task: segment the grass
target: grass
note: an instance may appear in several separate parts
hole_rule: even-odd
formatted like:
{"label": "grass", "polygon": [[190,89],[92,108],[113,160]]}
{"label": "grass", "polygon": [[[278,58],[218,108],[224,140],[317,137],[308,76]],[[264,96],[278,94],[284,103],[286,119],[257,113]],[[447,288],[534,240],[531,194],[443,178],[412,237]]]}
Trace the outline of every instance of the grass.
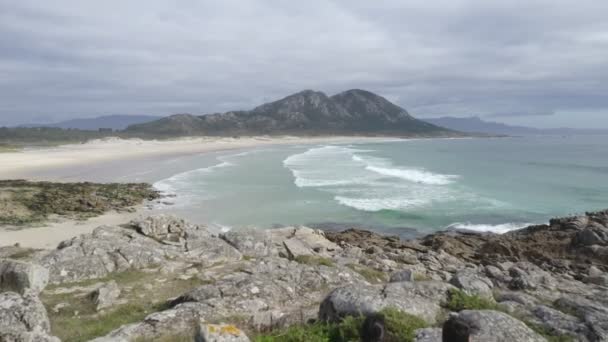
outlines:
{"label": "grass", "polygon": [[496,303],[488,299],[475,295],[470,295],[461,290],[455,289],[449,290],[448,301],[445,306],[445,307],[452,311],[473,310],[498,310],[498,307]]}
{"label": "grass", "polygon": [[315,266],[325,265],[323,266],[333,267],[335,266],[334,262],[331,259],[318,256],[306,255],[300,255],[294,258],[294,259],[297,263]]}
{"label": "grass", "polygon": [[[293,326],[284,330],[265,335],[261,335],[254,337],[253,342],[342,342],[361,341],[361,336],[360,331],[365,320],[364,317],[356,317],[348,316],[341,322],[337,324],[316,323],[314,324]],[[384,341],[389,342],[408,342],[414,340],[414,334],[415,330],[428,326],[425,321],[418,317],[404,313],[396,309],[388,308],[381,311],[380,313],[384,318],[386,333]]]}
{"label": "grass", "polygon": [[132,342],[192,342],[193,340],[194,332],[190,332],[192,333],[169,334],[160,336],[161,337],[153,338],[154,339],[140,337],[142,338],[137,338]]}
{"label": "grass", "polygon": [[[107,277],[100,279],[89,280],[67,284],[49,286],[42,294],[41,298],[47,309],[51,323],[51,331],[63,341],[87,341],[97,337],[102,336],[123,325],[143,320],[149,314],[167,309],[169,300],[189,290],[205,283],[205,281],[195,278],[185,280],[177,278],[158,283],[159,274],[132,270],[124,272],[111,274]],[[120,297],[130,302],[108,309],[103,313],[96,312],[94,304],[85,296],[70,293],[52,294],[53,290],[60,288],[85,287],[101,282],[105,282],[115,280],[123,292]],[[51,310],[59,303],[66,303],[70,305],[56,313]],[[170,338],[164,341],[175,341]]]}
{"label": "grass", "polygon": [[369,282],[373,284],[382,283],[387,281],[388,277],[386,273],[371,268],[363,265],[355,264],[350,264],[346,265],[354,271],[358,273],[362,276]]}

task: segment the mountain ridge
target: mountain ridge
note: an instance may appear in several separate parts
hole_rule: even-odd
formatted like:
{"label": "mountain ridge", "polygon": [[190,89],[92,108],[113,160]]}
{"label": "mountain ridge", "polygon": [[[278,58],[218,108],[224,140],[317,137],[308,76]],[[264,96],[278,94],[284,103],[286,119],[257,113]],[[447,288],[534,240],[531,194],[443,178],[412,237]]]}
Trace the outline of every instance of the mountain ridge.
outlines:
{"label": "mountain ridge", "polygon": [[423,135],[458,134],[447,129],[414,118],[404,109],[392,103],[383,97],[368,91],[357,89],[352,89],[331,96],[319,91],[305,90],[292,94],[278,100],[262,104],[250,110],[232,111],[198,116],[190,114],[178,114],[151,122],[129,126],[127,132],[144,134],[183,135],[202,134],[211,135],[274,134],[377,134],[400,135]]}

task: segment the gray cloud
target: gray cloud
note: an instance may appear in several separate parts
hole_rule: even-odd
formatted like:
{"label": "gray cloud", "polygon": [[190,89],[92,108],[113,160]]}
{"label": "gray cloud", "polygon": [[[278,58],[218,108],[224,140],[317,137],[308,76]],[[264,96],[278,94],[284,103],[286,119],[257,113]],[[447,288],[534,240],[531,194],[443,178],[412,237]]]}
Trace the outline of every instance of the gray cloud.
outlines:
{"label": "gray cloud", "polygon": [[[363,88],[380,93],[420,116],[481,114],[487,116],[499,116],[507,122],[511,117],[566,112],[602,111],[608,109],[608,23],[604,18],[608,5],[605,1],[581,0],[575,5],[563,0],[505,1],[444,0],[429,2],[391,0],[375,2],[361,0],[289,2],[274,0],[246,1],[228,0],[220,1],[124,1],[112,0],[101,2],[58,0],[50,2],[0,0],[0,125],[112,114],[169,114],[179,112],[203,113],[248,108],[302,89],[317,89],[332,93],[351,88]],[[579,123],[585,118],[578,115],[571,118]],[[589,124],[608,126],[607,114],[605,122]]]}

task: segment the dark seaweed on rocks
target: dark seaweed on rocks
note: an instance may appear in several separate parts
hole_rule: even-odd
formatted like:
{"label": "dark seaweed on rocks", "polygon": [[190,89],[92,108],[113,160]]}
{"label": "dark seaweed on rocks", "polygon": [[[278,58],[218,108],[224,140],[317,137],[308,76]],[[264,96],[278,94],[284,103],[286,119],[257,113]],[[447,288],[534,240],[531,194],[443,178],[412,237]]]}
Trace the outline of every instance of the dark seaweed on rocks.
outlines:
{"label": "dark seaweed on rocks", "polygon": [[0,180],[0,225],[20,225],[44,221],[51,215],[58,215],[73,218],[86,218],[96,216],[112,210],[121,211],[142,203],[143,201],[158,199],[160,195],[151,185],[144,183],[119,183],[99,184],[86,182],[80,183],[33,182],[22,180]]}

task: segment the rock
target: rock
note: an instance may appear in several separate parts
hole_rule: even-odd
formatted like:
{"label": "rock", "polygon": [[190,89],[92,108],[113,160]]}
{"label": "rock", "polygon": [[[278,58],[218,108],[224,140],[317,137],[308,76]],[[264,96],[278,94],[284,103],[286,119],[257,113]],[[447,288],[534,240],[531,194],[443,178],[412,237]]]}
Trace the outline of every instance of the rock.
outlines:
{"label": "rock", "polygon": [[608,287],[608,275],[600,275],[596,276],[588,276],[584,278],[583,277],[583,282],[590,284],[592,284],[604,286]]}
{"label": "rock", "polygon": [[0,341],[31,342],[45,341],[52,342],[60,342],[57,338],[50,336],[50,325],[45,308],[36,295],[32,293],[27,293],[23,295],[13,292],[0,293]]}
{"label": "rock", "polygon": [[[71,282],[104,277],[113,272],[121,272],[131,269],[141,269],[169,265],[182,265],[186,267],[192,262],[203,266],[232,261],[240,260],[243,256],[238,251],[223,240],[213,236],[204,228],[187,224],[180,220],[176,221],[165,216],[150,217],[140,223],[133,223],[138,229],[154,237],[144,235],[133,229],[118,227],[104,226],[96,228],[91,234],[87,234],[62,242],[58,248],[40,259],[40,263],[49,269],[51,283]],[[169,241],[179,235],[179,242]]]}
{"label": "rock", "polygon": [[569,312],[575,313],[577,317],[582,318],[584,323],[588,327],[590,340],[599,341],[608,341],[608,308],[605,303],[605,298],[607,297],[598,297],[598,301],[592,301],[581,296],[569,295],[570,296],[558,298],[554,304],[556,308]]}
{"label": "rock", "polygon": [[455,336],[460,336],[469,334],[469,340],[463,339],[472,342],[498,342],[509,341],[546,342],[546,339],[539,335],[520,321],[504,313],[491,310],[465,310],[451,316],[444,324],[443,329],[443,340],[448,341]]}
{"label": "rock", "polygon": [[197,342],[248,342],[250,341],[246,334],[239,329],[233,325],[221,324],[223,325],[209,324],[201,324],[198,330],[194,340]]}
{"label": "rock", "polygon": [[263,257],[271,255],[272,247],[272,241],[270,232],[268,230],[260,229],[243,229],[239,230],[231,230],[219,236],[244,255],[252,257]]}
{"label": "rock", "polygon": [[184,237],[185,231],[194,230],[194,226],[191,225],[184,220],[170,215],[157,215],[155,216],[151,216],[141,220],[132,221],[130,225],[134,227],[138,232],[145,236],[151,237],[163,241],[180,242],[180,239]]}
{"label": "rock", "polygon": [[316,255],[326,257],[330,257],[341,252],[342,248],[336,244],[328,240],[323,231],[306,227],[299,227],[295,228],[289,227],[287,228],[275,229],[270,232],[273,243],[279,250],[285,250],[285,255],[293,259],[299,256],[305,256]]}
{"label": "rock", "polygon": [[533,264],[525,262],[519,262],[509,269],[509,274],[512,278],[509,287],[515,290],[535,290],[540,287],[543,287],[549,289],[554,289],[556,281],[551,274],[541,269],[537,266]]}
{"label": "rock", "polygon": [[89,297],[96,306],[97,311],[113,306],[116,302],[121,293],[121,291],[117,284],[115,280],[111,280],[111,281],[101,286],[94,291],[89,294]]}
{"label": "rock", "polygon": [[608,245],[608,229],[601,227],[589,227],[580,231],[575,234],[572,240],[572,246],[577,247],[581,247],[595,245]]}
{"label": "rock", "polygon": [[440,328],[426,328],[422,329],[419,329],[415,331],[415,335],[414,342],[442,342],[442,329]]}
{"label": "rock", "polygon": [[389,282],[395,282],[414,281],[414,275],[412,271],[410,270],[400,270],[402,271],[393,272],[395,273],[391,274]]}
{"label": "rock", "polygon": [[0,261],[0,292],[8,291],[12,291],[23,294],[29,291],[36,294],[40,293],[46,286],[49,280],[49,271],[45,268],[39,265],[21,261],[6,259]]}
{"label": "rock", "polygon": [[576,317],[564,313],[544,305],[539,305],[532,310],[532,311],[537,323],[545,328],[546,330],[554,335],[563,336],[570,336],[579,341],[586,341],[589,334],[589,330],[587,326]]}
{"label": "rock", "polygon": [[430,323],[434,323],[441,308],[440,304],[447,299],[448,290],[454,287],[443,282],[425,281],[423,282],[405,282],[391,283],[384,285],[361,285],[340,287],[332,291],[320,305],[319,314],[319,319],[323,321],[336,322],[347,316],[370,315],[390,307],[420,317]]}
{"label": "rock", "polygon": [[492,290],[493,286],[492,282],[486,277],[477,273],[475,270],[469,269],[465,269],[455,273],[450,280],[450,283],[460,289],[466,293],[470,295],[476,295],[487,298],[493,299],[493,294]]}

